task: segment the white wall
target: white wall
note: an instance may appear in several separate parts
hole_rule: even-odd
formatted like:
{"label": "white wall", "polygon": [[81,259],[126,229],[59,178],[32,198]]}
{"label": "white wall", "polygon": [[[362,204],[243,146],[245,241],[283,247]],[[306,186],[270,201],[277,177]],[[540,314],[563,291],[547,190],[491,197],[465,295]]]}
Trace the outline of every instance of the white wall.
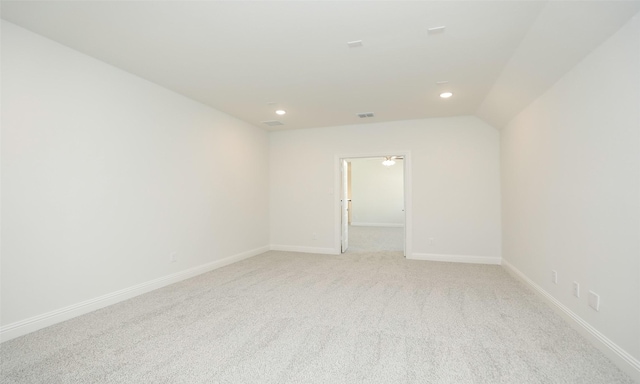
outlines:
{"label": "white wall", "polygon": [[[10,324],[164,276],[268,245],[268,138],[264,131],[139,78],[3,21],[2,26],[2,249],[2,325]],[[178,252],[178,263],[169,263],[170,252]]]}
{"label": "white wall", "polygon": [[[548,91],[514,119],[502,133],[503,258],[510,264],[597,330],[636,358],[640,358],[640,25],[638,16],[583,60]],[[601,308],[599,313],[587,306],[587,290],[592,290],[601,296]],[[572,296],[572,281],[580,283],[583,295],[578,299]],[[559,280],[557,286],[551,283],[551,269],[558,271]]]}
{"label": "white wall", "polygon": [[404,226],[404,195],[403,162],[399,158],[393,166],[384,166],[382,162],[384,158],[351,159],[351,168],[352,186],[351,195],[352,225],[371,226]]}
{"label": "white wall", "polygon": [[[413,196],[413,243],[411,248],[415,254],[438,254],[500,257],[500,213],[499,132],[475,117],[456,117],[380,123],[361,125],[274,132],[270,133],[271,194],[271,245],[306,248],[314,250],[336,251],[339,247],[334,238],[335,198],[334,194],[335,168],[335,156],[380,153],[395,153],[406,150],[411,151]],[[428,245],[428,238],[434,238],[434,245]]]}

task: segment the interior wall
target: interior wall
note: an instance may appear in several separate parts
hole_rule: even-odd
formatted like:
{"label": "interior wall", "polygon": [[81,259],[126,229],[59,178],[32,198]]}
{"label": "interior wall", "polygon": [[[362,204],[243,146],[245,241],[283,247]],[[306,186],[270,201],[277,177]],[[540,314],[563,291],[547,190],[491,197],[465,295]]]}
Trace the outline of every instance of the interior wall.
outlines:
{"label": "interior wall", "polygon": [[[640,70],[640,21],[637,16],[568,73],[548,91],[514,119],[502,133],[503,258],[510,264],[597,330],[638,360],[640,355]],[[600,312],[589,307],[587,299],[590,290],[601,296]],[[581,298],[574,297],[572,291],[574,281],[581,285]],[[558,271],[558,284],[551,283],[551,270]]]}
{"label": "interior wall", "polygon": [[461,117],[425,119],[346,126],[270,132],[270,172],[271,245],[287,249],[306,249],[316,252],[324,251],[328,253],[340,251],[334,237],[335,198],[334,194],[335,168],[335,156],[356,157],[361,154],[389,153],[410,151],[412,162],[413,243],[412,248],[414,254],[440,254],[500,257],[500,207],[499,132],[475,117]]}
{"label": "interior wall", "polygon": [[[2,21],[2,207],[1,324],[6,325],[144,282],[245,252],[268,246],[269,221],[268,200],[268,137],[264,131],[14,25]],[[170,254],[176,252],[177,262],[170,262]]]}
{"label": "interior wall", "polygon": [[352,225],[357,226],[404,226],[404,193],[403,160],[396,160],[396,164],[387,167],[382,164],[383,158],[370,158],[368,159],[351,159],[352,176],[351,191],[352,195],[351,210],[353,217]]}

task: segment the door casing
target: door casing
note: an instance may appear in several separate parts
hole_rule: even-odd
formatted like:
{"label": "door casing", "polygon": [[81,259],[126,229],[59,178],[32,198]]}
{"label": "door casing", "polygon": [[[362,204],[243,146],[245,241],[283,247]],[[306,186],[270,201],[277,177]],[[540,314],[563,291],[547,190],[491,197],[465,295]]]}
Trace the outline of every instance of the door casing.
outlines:
{"label": "door casing", "polygon": [[404,235],[404,253],[405,257],[410,258],[412,254],[412,191],[411,152],[407,150],[389,150],[391,151],[380,152],[349,154],[336,154],[334,157],[334,189],[333,193],[334,197],[334,254],[341,254],[342,236],[342,230],[341,219],[342,211],[341,207],[342,189],[342,161],[348,159],[393,156],[403,156],[404,184],[404,206],[405,212]]}

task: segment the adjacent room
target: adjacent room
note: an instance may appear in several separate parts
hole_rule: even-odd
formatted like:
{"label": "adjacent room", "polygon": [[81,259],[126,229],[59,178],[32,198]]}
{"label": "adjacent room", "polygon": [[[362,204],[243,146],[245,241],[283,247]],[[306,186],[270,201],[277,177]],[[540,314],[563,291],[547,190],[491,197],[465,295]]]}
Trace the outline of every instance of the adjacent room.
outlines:
{"label": "adjacent room", "polygon": [[1,1],[0,282],[0,382],[19,383],[640,383],[640,1]]}
{"label": "adjacent room", "polygon": [[340,205],[346,212],[346,219],[341,220],[341,225],[346,225],[346,232],[342,236],[347,238],[341,241],[347,247],[342,247],[342,252],[395,252],[404,257],[405,227],[404,202],[404,165],[402,156],[385,156],[383,157],[370,157],[347,159],[346,182],[342,187],[346,187],[346,197],[347,205]]}

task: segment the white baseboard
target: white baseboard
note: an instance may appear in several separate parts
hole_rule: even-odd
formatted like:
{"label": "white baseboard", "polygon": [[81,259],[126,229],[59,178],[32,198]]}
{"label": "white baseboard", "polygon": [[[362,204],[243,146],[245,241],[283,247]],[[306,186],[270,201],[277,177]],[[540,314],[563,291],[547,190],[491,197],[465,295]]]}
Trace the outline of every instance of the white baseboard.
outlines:
{"label": "white baseboard", "polygon": [[270,245],[270,250],[279,251],[286,251],[306,253],[323,254],[330,254],[335,255],[340,254],[340,250],[338,250],[331,248],[310,247],[302,246],[278,245]]}
{"label": "white baseboard", "polygon": [[622,348],[608,338],[567,307],[545,290],[530,279],[507,261],[503,260],[502,265],[509,273],[527,285],[544,300],[575,329],[584,336],[621,369],[633,378],[638,383],[640,383],[640,361],[632,356]]}
{"label": "white baseboard", "polygon": [[268,251],[269,247],[265,246],[208,263],[126,288],[62,308],[0,327],[0,343],[70,319],[151,291],[210,271],[257,255]]}
{"label": "white baseboard", "polygon": [[404,224],[400,223],[401,224],[395,223],[369,223],[357,222],[353,222],[349,225],[351,226],[355,226],[372,227],[404,227]]}
{"label": "white baseboard", "polygon": [[432,261],[451,262],[468,263],[477,264],[484,264],[501,265],[501,258],[499,257],[464,255],[435,254],[415,253],[411,254],[413,255],[407,255],[407,259],[420,260]]}

